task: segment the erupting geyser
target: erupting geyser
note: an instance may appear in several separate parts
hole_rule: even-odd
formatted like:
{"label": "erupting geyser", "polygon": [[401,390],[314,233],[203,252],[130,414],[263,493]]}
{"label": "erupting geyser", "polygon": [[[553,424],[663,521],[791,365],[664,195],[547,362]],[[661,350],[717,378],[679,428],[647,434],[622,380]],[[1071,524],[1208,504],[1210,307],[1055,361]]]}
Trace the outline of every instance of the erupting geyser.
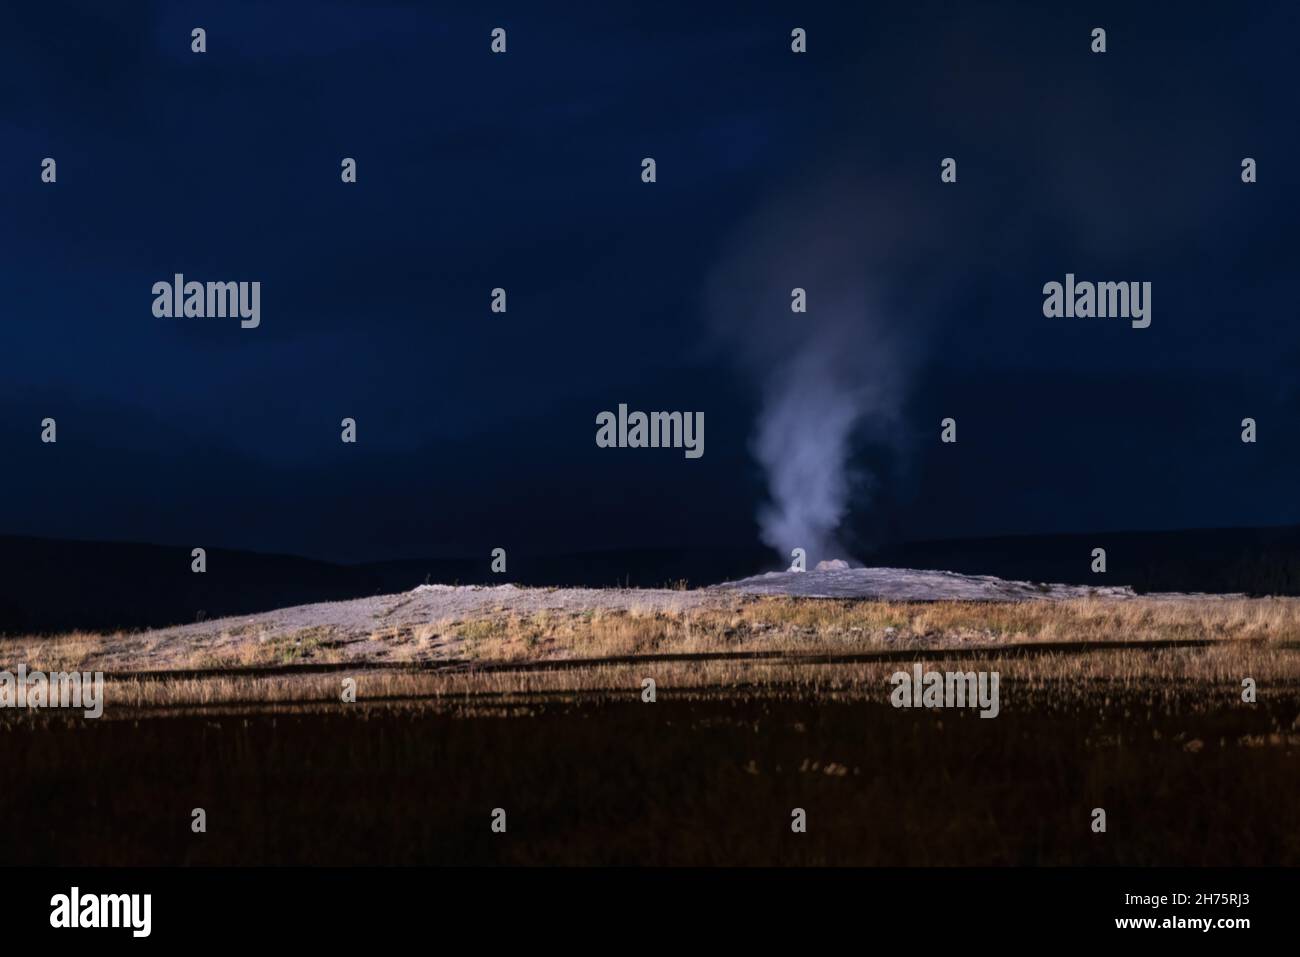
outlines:
{"label": "erupting geyser", "polygon": [[754,380],[762,395],[752,449],[767,476],[769,500],[758,513],[761,537],[787,560],[793,548],[803,548],[810,562],[848,557],[838,533],[851,507],[871,493],[872,476],[852,462],[855,438],[889,439],[902,399],[911,352],[904,338],[917,339],[916,318],[887,312],[884,283],[874,278],[902,272],[902,264],[918,257],[915,219],[898,209],[903,191],[883,190],[869,196],[859,183],[821,176],[818,194],[790,196],[766,209],[744,226],[741,237],[712,277],[707,308],[721,345]]}

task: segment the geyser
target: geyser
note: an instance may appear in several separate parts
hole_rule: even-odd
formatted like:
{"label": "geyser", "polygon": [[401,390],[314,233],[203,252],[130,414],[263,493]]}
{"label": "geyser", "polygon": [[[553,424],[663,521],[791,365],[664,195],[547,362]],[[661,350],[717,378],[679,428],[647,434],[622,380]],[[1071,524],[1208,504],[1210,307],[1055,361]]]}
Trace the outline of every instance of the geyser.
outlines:
{"label": "geyser", "polygon": [[751,449],[767,475],[769,500],[758,513],[761,538],[788,560],[793,548],[803,548],[810,562],[849,557],[838,535],[852,505],[871,493],[872,476],[852,463],[855,438],[890,440],[903,396],[904,375],[912,351],[903,336],[916,337],[915,317],[888,311],[877,276],[894,275],[902,256],[915,262],[917,221],[893,208],[901,194],[892,190],[870,198],[859,183],[821,176],[816,195],[798,194],[775,203],[751,219],[711,277],[707,307],[718,343],[753,380],[760,392],[760,410]]}

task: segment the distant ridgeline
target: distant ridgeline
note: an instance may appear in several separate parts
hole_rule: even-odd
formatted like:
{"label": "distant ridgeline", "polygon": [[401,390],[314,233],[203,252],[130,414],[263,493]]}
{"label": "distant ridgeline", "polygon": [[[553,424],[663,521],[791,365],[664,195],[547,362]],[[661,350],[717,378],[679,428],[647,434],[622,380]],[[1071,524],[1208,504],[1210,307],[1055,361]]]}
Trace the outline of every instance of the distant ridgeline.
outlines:
{"label": "distant ridgeline", "polygon": [[[1300,527],[1257,528],[1041,535],[908,543],[882,547],[863,557],[868,564],[923,568],[938,568],[970,574],[987,574],[1010,579],[1098,585],[1130,585],[1139,592],[1190,591],[1217,592],[1242,592],[1251,595],[1300,595]],[[1107,563],[1105,574],[1091,572],[1092,549],[1105,548]]]}
{"label": "distant ridgeline", "polygon": [[[51,633],[76,629],[134,629],[172,625],[322,601],[342,600],[408,590],[422,583],[662,587],[683,583],[696,587],[786,567],[770,550],[756,546],[731,549],[644,549],[585,553],[546,557],[511,554],[508,574],[493,574],[489,555],[465,559],[404,560],[346,566],[288,556],[208,548],[205,574],[193,574],[189,547],[65,541],[0,535],[0,633]],[[1300,595],[1300,527],[1032,536],[890,544],[860,556],[871,565],[947,570],[1038,582],[1132,586],[1139,591],[1194,591]],[[1106,549],[1107,572],[1091,572],[1093,548]]]}
{"label": "distant ridgeline", "polygon": [[737,578],[775,567],[774,554],[761,547],[728,550],[650,549],[540,557],[511,552],[507,574],[493,574],[490,554],[468,559],[418,559],[347,565],[289,556],[207,548],[204,574],[193,574],[190,547],[143,544],[79,542],[0,535],[0,634],[48,634],[76,629],[105,630],[161,627],[323,601],[334,601],[407,591],[421,583],[663,587],[685,582],[696,585]]}

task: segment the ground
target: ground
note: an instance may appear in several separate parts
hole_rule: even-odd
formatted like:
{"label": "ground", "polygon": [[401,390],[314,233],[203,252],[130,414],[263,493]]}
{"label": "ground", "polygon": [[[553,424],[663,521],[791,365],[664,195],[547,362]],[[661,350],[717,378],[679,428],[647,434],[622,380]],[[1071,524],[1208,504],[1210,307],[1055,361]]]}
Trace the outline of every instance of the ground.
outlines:
{"label": "ground", "polygon": [[[422,587],[396,595],[133,634],[0,639],[0,667],[107,672],[105,717],[92,722],[60,712],[0,712],[0,753],[10,781],[0,792],[0,818],[43,839],[15,852],[39,863],[515,863],[1300,864],[1300,804],[1282,799],[1300,787],[1300,600],[1136,595],[894,570],[773,575],[702,590],[608,590]],[[890,675],[919,663],[925,670],[998,672],[1001,702],[996,719],[981,719],[974,709],[917,710],[892,707]],[[189,829],[191,809],[204,806],[212,825],[206,835]],[[510,815],[506,836],[489,830],[495,807]],[[789,829],[795,807],[808,814],[806,834]],[[1091,828],[1096,807],[1108,813],[1105,833]],[[356,702],[341,700],[346,679],[356,683]]]}

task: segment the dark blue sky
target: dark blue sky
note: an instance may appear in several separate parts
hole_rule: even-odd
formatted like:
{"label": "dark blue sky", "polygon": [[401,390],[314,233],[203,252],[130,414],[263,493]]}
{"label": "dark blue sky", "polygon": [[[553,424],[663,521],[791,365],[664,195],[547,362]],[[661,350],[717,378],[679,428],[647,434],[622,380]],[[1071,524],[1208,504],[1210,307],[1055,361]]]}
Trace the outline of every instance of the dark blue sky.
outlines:
{"label": "dark blue sky", "polygon": [[[222,2],[190,4],[8,3],[0,16],[0,482],[0,532],[251,548],[350,560],[482,552],[498,545],[539,552],[663,545],[753,545],[766,479],[750,451],[765,385],[748,364],[734,316],[719,335],[717,284],[748,280],[725,265],[761,231],[767,247],[810,228],[799,210],[846,204],[825,243],[873,289],[873,316],[838,315],[870,377],[886,362],[901,371],[891,423],[854,444],[858,485],[844,532],[850,542],[1010,533],[1296,523],[1300,422],[1297,256],[1297,11],[1284,5],[996,4],[501,5]],[[617,406],[705,411],[706,455],[693,462],[670,450],[597,450],[594,416]],[[1041,285],[1069,272],[1091,279],[1153,282],[1153,325],[1043,318]],[[151,285],[179,271],[191,279],[261,281],[262,323],[153,317]],[[940,418],[959,420],[958,445],[938,444]],[[490,55],[489,30],[508,29],[509,53]],[[938,182],[942,157],[958,158],[958,184]],[[341,157],[358,159],[359,183],[339,182]],[[508,314],[488,312],[492,287],[508,289]],[[1243,416],[1259,420],[1258,444],[1238,441]],[[1108,29],[1108,53],[1089,53],[1091,27]],[[338,441],[343,416],[358,419],[359,443]],[[808,29],[809,53],[789,52],[793,26]],[[43,417],[58,419],[58,445],[39,442]],[[1258,159],[1259,183],[1240,183],[1243,156]],[[657,158],[658,183],[640,182],[641,157]],[[39,182],[43,157],[58,160],[58,184]],[[192,27],[207,29],[208,53],[190,53]],[[770,270],[747,259],[757,283]]]}

